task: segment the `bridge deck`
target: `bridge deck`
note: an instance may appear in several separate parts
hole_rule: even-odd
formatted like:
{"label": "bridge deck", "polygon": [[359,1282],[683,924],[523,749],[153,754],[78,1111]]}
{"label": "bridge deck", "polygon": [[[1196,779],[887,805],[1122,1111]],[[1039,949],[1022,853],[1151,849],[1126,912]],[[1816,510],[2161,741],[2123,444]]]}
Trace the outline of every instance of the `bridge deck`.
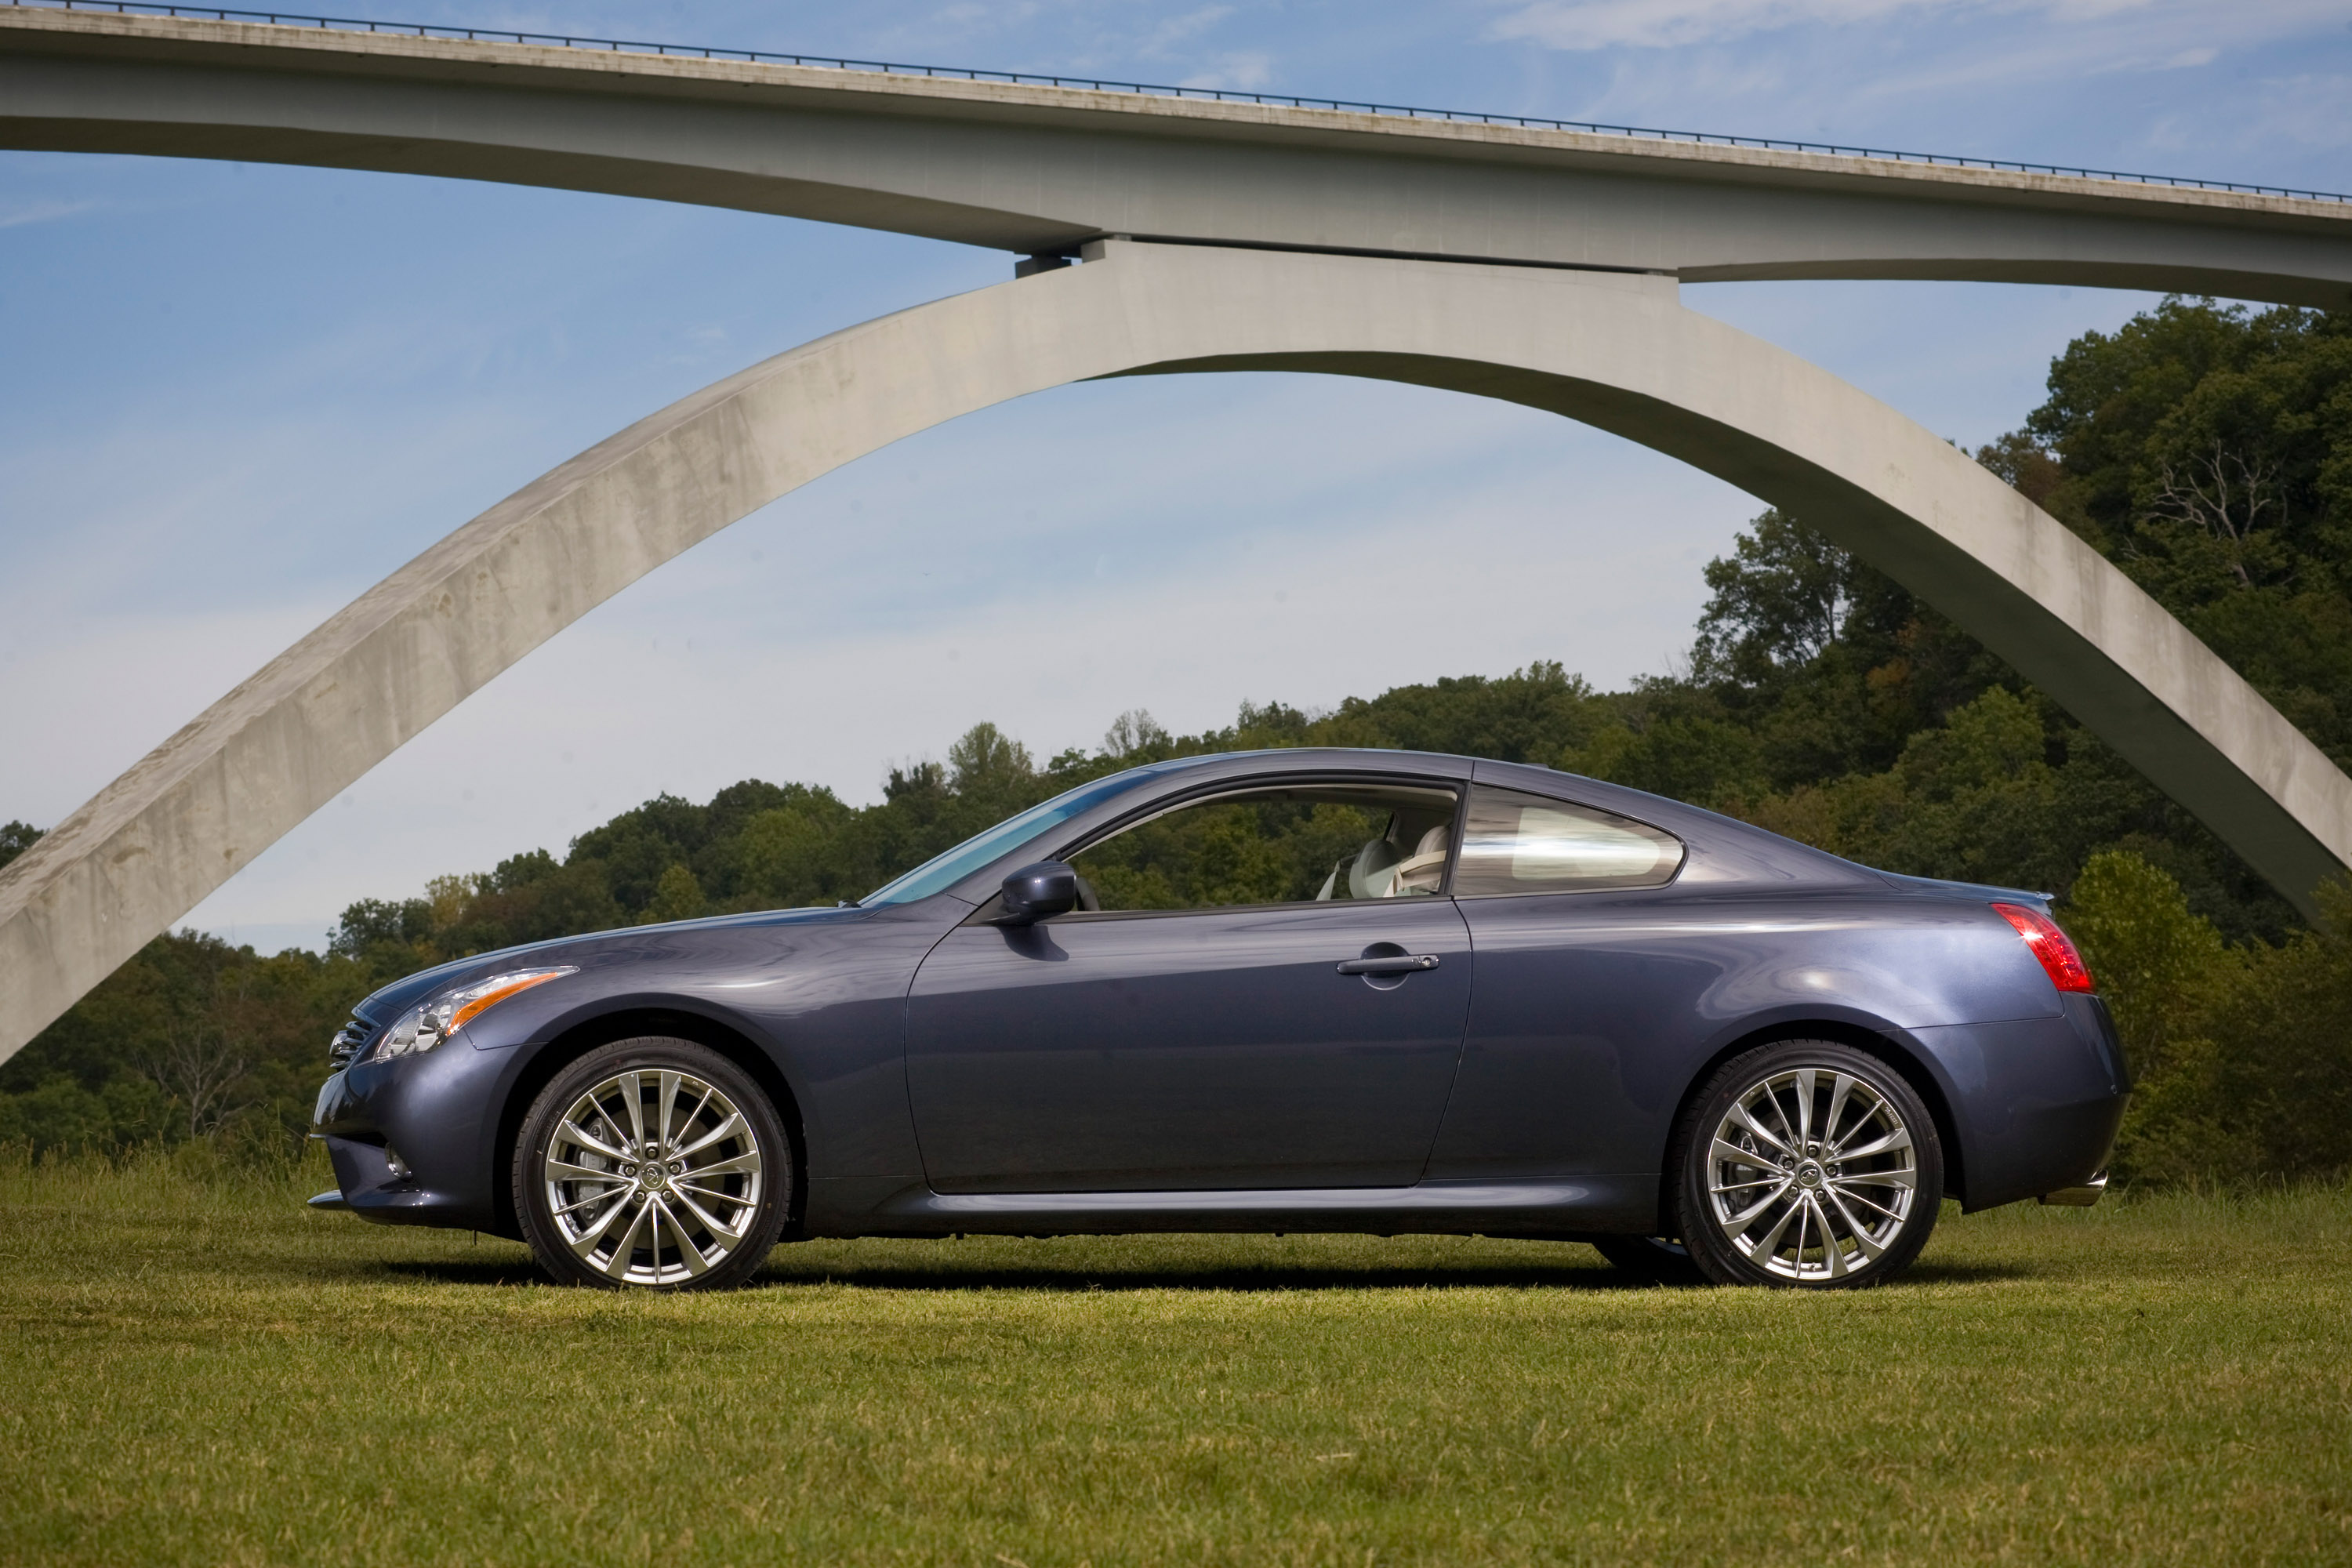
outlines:
{"label": "bridge deck", "polygon": [[2315,305],[2352,304],[2352,205],[2298,197],[1332,110],[561,47],[5,5],[0,8],[0,146],[327,164],[567,187],[843,222],[1030,253],[1065,251],[1100,236],[1668,273],[1685,279],[1908,277],[2074,283],[2196,291]]}

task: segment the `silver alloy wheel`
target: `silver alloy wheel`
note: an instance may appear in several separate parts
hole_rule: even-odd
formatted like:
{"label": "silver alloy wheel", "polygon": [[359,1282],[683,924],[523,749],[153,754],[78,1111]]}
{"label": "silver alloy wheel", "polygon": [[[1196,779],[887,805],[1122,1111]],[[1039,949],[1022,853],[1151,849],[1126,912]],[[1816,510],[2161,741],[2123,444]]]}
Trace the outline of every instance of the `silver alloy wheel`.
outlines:
{"label": "silver alloy wheel", "polygon": [[1862,1078],[1832,1068],[1801,1068],[1771,1074],[1738,1095],[1715,1131],[1706,1163],[1713,1217],[1724,1237],[1751,1263],[1782,1279],[1811,1282],[1843,1279],[1869,1269],[1893,1247],[1911,1215],[1917,1184],[1917,1160],[1911,1134],[1896,1107]]}
{"label": "silver alloy wheel", "polygon": [[722,1262],[742,1243],[759,1211],[763,1184],[763,1155],[751,1123],[724,1092],[702,1079],[676,1068],[626,1069],[599,1083],[575,1100],[549,1141],[541,1169],[547,1207],[566,1247],[589,1268],[617,1283],[647,1286],[672,1285],[693,1279]]}

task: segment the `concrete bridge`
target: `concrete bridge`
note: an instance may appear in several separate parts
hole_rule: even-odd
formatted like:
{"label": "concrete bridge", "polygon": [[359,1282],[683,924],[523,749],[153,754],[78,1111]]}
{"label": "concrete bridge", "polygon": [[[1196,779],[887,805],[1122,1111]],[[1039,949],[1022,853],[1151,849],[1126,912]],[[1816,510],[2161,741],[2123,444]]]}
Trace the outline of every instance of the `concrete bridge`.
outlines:
{"label": "concrete bridge", "polygon": [[1677,303],[1678,279],[1921,278],[2170,289],[2306,305],[2352,305],[2352,205],[2308,197],[1602,135],[1514,125],[727,60],[8,5],[0,9],[0,146],[313,163],[541,184],[746,208],[990,246],[1026,258],[1015,280],[854,327],[752,367],[631,426],[455,531],[193,721],[0,874],[0,1059],[279,837],[520,656],[665,560],[821,473],[955,416],[1075,380],[1135,374],[1280,369],[1411,381],[1546,408],[1683,458],[1822,528],[1970,630],[2131,761],[2308,912],[2315,886],[2352,864],[2352,782],[2207,647],[2080,540],[1934,435],[1817,368]]}

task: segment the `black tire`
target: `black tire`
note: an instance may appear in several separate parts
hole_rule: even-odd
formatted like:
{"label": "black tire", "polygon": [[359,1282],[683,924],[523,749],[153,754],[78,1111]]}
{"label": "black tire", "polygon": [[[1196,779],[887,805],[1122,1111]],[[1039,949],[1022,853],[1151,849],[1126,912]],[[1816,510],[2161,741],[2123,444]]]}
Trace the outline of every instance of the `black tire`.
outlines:
{"label": "black tire", "polygon": [[748,1074],[714,1050],[684,1039],[646,1036],[593,1049],[558,1073],[532,1102],[520,1131],[511,1173],[515,1214],[538,1261],[559,1282],[614,1289],[712,1289],[739,1286],[752,1276],[780,1235],[792,1208],[795,1152],[769,1098]]}
{"label": "black tire", "polygon": [[1614,1236],[1592,1238],[1591,1244],[1615,1268],[1639,1279],[1664,1285],[1696,1285],[1707,1282],[1678,1239],[1663,1237]]}
{"label": "black tire", "polygon": [[1760,1047],[1728,1062],[1708,1079],[1678,1121],[1670,1148],[1676,1223],[1696,1268],[1716,1283],[1811,1289],[1864,1289],[1895,1278],[1916,1259],[1936,1224],[1943,1193],[1943,1160],[1934,1120],[1911,1083],[1885,1061],[1852,1047],[1821,1040],[1790,1040]]}

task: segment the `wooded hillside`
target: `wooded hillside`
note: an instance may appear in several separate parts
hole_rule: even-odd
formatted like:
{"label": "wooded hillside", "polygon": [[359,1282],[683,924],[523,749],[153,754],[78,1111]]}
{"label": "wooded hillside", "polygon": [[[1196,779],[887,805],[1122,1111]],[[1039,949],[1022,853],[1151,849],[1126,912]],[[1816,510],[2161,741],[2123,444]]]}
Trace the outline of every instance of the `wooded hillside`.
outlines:
{"label": "wooded hillside", "polygon": [[[747,780],[700,804],[663,795],[572,840],[347,909],[325,952],[261,956],[191,931],[159,939],[0,1070],[0,1139],[48,1146],[212,1137],[264,1147],[299,1135],[331,1034],[352,1002],[383,981],[442,960],[551,936],[712,913],[851,900],[1017,809],[1099,774],[1171,754],[1301,744],[1409,747],[1539,763],[1697,802],[1886,869],[2053,890],[2116,1008],[2146,1075],[2118,1157],[2123,1173],[2147,1180],[2334,1170],[2352,1163],[2352,945],[2311,929],[2209,833],[1958,628],[1795,519],[1767,510],[1705,573],[1710,594],[1684,672],[1600,692],[1557,663],[1398,688],[1321,711],[1246,702],[1227,728],[1175,737],[1138,709],[1116,719],[1099,746],[1039,760],[991,722],[977,723],[936,762],[890,772],[879,803],[852,807],[821,787]],[[2352,752],[2352,317],[2169,300],[2116,332],[2080,338],[2052,366],[2049,400],[1978,458],[2084,537],[2179,616],[2343,766]],[[0,831],[0,865],[37,837],[15,822]]]}

